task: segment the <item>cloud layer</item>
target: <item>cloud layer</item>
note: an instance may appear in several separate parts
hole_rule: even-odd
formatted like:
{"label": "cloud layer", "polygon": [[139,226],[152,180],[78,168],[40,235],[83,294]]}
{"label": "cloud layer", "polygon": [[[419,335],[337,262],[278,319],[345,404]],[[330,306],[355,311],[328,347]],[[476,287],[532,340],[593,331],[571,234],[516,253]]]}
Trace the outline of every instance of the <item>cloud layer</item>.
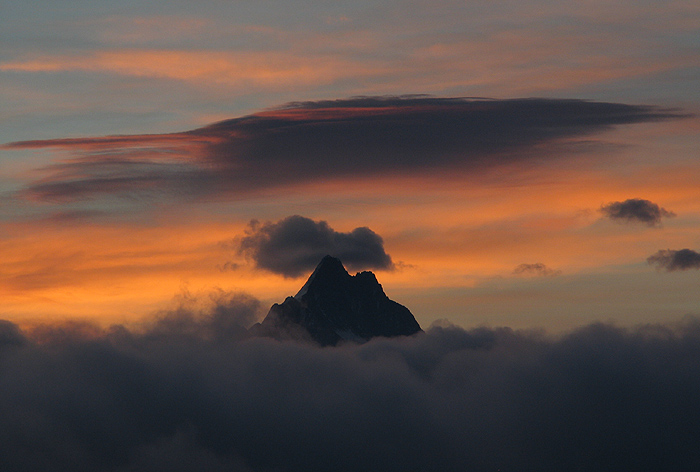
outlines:
{"label": "cloud layer", "polygon": [[108,196],[151,197],[164,194],[184,198],[209,195],[242,195],[274,188],[326,180],[421,173],[451,169],[457,171],[475,172],[482,169],[557,156],[546,148],[562,140],[577,139],[616,125],[645,122],[683,116],[672,111],[647,106],[559,99],[521,99],[499,100],[411,96],[407,97],[367,97],[341,100],[293,103],[285,107],[221,122],[192,131],[167,135],[144,135],[17,142],[7,145],[12,148],[55,147],[75,154],[71,159],[43,169],[44,177],[31,183],[21,194],[26,198],[50,201],[77,201]]}
{"label": "cloud layer", "polygon": [[[245,339],[245,335],[209,336],[211,320],[180,312],[168,315],[144,331],[117,326],[104,331],[88,325],[39,326],[24,332],[8,321],[0,324],[0,449],[4,470],[102,471],[181,470],[243,471],[472,470],[695,470],[700,464],[700,412],[700,325],[695,319],[678,326],[647,326],[631,330],[595,324],[559,338],[502,328],[466,330],[452,326],[434,327],[414,338],[376,339],[365,344],[328,348],[262,339]],[[251,310],[244,299],[241,310]]]}
{"label": "cloud layer", "polygon": [[393,269],[391,257],[385,252],[382,237],[366,227],[359,227],[347,233],[338,232],[331,228],[326,221],[317,221],[297,215],[293,215],[277,222],[269,222],[262,224],[256,221],[251,222],[246,236],[241,240],[240,251],[252,258],[257,267],[289,277],[295,277],[307,274],[314,269],[325,255],[330,255],[342,260],[347,267],[353,270],[376,269]]}
{"label": "cloud layer", "polygon": [[677,216],[673,213],[648,200],[640,199],[628,199],[622,202],[611,202],[602,206],[600,210],[604,215],[613,220],[624,222],[641,222],[651,226],[657,226],[661,224],[661,219]]}
{"label": "cloud layer", "polygon": [[513,273],[516,275],[531,275],[545,277],[556,276],[561,274],[561,270],[556,270],[549,267],[542,263],[524,263],[519,265],[514,269]]}
{"label": "cloud layer", "polygon": [[673,250],[660,250],[646,259],[649,264],[656,265],[660,269],[664,269],[669,272],[677,271],[681,271],[693,269],[700,269],[700,253],[686,248],[687,249]]}

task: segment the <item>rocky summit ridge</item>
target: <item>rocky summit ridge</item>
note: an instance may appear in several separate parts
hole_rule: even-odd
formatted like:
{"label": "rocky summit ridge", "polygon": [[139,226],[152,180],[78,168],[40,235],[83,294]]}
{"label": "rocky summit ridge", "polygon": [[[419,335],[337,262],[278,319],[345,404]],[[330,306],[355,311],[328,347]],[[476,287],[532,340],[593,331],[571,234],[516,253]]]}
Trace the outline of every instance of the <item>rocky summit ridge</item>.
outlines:
{"label": "rocky summit ridge", "polygon": [[368,271],[360,272],[353,276],[348,273],[340,260],[330,256],[325,256],[300,290],[294,297],[287,297],[282,304],[274,304],[262,322],[251,328],[252,334],[283,339],[305,339],[324,346],[335,345],[343,341],[363,342],[377,336],[391,337],[412,335],[422,330],[412,314],[406,307],[388,298],[372,272]]}

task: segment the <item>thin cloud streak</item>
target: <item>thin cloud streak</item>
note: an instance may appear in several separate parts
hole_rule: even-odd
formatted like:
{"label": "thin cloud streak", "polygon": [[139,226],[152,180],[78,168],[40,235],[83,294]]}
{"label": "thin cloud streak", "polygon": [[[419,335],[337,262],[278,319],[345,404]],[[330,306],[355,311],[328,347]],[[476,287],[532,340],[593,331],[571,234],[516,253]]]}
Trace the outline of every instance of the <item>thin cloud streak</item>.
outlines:
{"label": "thin cloud streak", "polygon": [[519,265],[514,269],[513,274],[516,275],[527,276],[527,275],[543,277],[551,277],[561,275],[561,270],[556,270],[549,267],[542,263],[524,263]]}
{"label": "thin cloud streak", "polygon": [[557,99],[522,99],[500,100],[411,96],[407,97],[365,97],[343,100],[293,103],[285,107],[225,121],[184,133],[17,142],[5,146],[11,148],[37,148],[56,147],[76,154],[65,162],[42,169],[47,176],[31,183],[21,194],[24,198],[52,201],[76,201],[123,195],[148,197],[149,192],[180,198],[219,197],[225,196],[239,198],[256,192],[321,181],[394,175],[417,175],[448,170],[459,172],[478,172],[498,166],[539,162],[543,157],[553,159],[558,156],[547,148],[565,140],[576,140],[618,125],[663,120],[687,116],[674,111],[649,106]]}
{"label": "thin cloud streak", "polygon": [[[676,44],[694,32],[697,12],[668,5],[635,8],[634,15],[606,6],[587,7],[585,13],[569,5],[554,13],[550,4],[545,15],[527,7],[514,14],[529,27],[509,28],[501,23],[502,11],[487,11],[481,6],[473,9],[453,3],[437,17],[435,5],[387,5],[386,18],[393,18],[378,29],[362,25],[361,16],[342,17],[330,28],[312,14],[304,28],[290,28],[288,24],[249,25],[238,23],[234,29],[220,16],[151,16],[140,18],[120,17],[64,23],[63,27],[79,30],[89,46],[84,53],[65,46],[52,54],[32,47],[23,48],[0,65],[0,70],[34,74],[50,74],[55,72],[112,74],[123,77],[186,82],[194,86],[223,84],[229,97],[232,89],[239,93],[279,91],[294,87],[297,93],[312,93],[320,87],[358,91],[387,90],[471,90],[477,93],[530,96],[565,89],[671,74],[684,69],[695,57],[694,52]],[[638,35],[639,27],[649,34]],[[374,24],[376,18],[364,18]],[[613,43],[622,47],[608,48]]]}
{"label": "thin cloud streak", "polygon": [[236,87],[258,87],[263,89],[282,86],[316,85],[333,82],[345,76],[347,70],[353,70],[357,76],[382,74],[387,69],[380,66],[372,67],[357,61],[351,61],[329,54],[307,57],[286,52],[267,52],[263,54],[255,52],[189,51],[167,50],[134,50],[99,51],[83,56],[54,56],[0,63],[0,71],[55,73],[65,71],[79,71],[101,73],[112,73],[125,76],[167,79],[199,83],[220,84]]}

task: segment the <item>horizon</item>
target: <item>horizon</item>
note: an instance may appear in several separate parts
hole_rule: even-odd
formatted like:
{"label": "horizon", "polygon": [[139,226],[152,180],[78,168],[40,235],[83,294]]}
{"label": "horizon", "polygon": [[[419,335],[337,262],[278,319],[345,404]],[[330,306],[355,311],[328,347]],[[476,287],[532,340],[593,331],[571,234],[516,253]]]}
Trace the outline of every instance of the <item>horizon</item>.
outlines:
{"label": "horizon", "polygon": [[[0,5],[0,455],[4,471],[98,472],[179,471],[472,470],[544,470],[697,470],[700,466],[699,429],[700,373],[700,5],[690,0],[632,2],[395,0],[266,2],[86,0],[44,3],[31,0]],[[388,298],[408,308],[425,332],[418,337],[374,338],[365,343],[325,347],[248,336],[248,328],[263,319],[271,306],[298,292],[324,254],[334,255],[352,272],[373,271]]]}

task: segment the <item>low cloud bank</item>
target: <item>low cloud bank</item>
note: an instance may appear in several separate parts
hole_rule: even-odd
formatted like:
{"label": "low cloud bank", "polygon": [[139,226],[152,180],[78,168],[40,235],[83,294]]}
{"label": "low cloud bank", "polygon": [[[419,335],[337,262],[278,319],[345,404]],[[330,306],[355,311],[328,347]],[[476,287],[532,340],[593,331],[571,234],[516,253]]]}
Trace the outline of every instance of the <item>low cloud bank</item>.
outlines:
{"label": "low cloud bank", "polygon": [[224,302],[231,315],[227,326],[240,325],[226,336],[211,336],[215,310],[194,314],[181,307],[140,330],[117,326],[104,330],[85,324],[42,326],[23,331],[10,322],[0,322],[0,455],[4,471],[85,471],[198,470],[220,471],[494,470],[649,470],[698,470],[700,458],[700,322],[692,318],[673,326],[658,325],[627,329],[597,323],[556,338],[543,333],[484,328],[466,329],[443,325],[411,338],[375,339],[365,344],[323,349],[305,344],[247,337],[241,323],[256,309],[254,301],[228,297]]}

